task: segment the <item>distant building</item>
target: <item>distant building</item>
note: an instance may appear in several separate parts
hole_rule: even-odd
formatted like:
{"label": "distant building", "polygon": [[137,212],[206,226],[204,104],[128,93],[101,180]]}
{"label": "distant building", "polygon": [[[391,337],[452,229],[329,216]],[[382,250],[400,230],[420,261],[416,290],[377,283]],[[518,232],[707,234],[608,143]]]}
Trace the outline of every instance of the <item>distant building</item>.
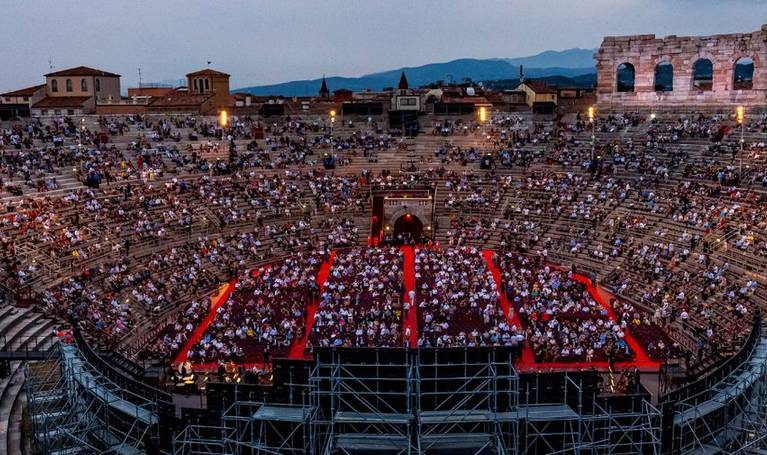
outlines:
{"label": "distant building", "polygon": [[333,101],[336,103],[341,103],[353,100],[353,91],[346,89],[342,88],[334,91]]}
{"label": "distant building", "polygon": [[18,117],[28,117],[31,113],[31,106],[38,101],[45,97],[45,84],[38,85],[0,94],[0,120],[6,120]]}
{"label": "distant building", "polygon": [[59,115],[78,115],[95,113],[97,102],[107,102],[120,99],[120,75],[84,66],[79,66],[46,74],[45,96],[31,106],[31,115],[36,116]]}
{"label": "distant building", "polygon": [[189,93],[193,95],[204,95],[213,94],[213,104],[216,109],[223,109],[231,107],[233,103],[230,93],[229,83],[230,75],[225,73],[209,69],[194,72],[187,74],[187,85]]}
{"label": "distant building", "polygon": [[[142,88],[134,89],[135,96],[151,96],[151,100],[146,107],[146,112],[155,113],[180,113],[210,115],[216,115],[220,111],[226,109],[230,110],[235,108],[238,98],[230,95],[229,84],[230,75],[222,72],[210,69],[206,69],[186,74],[188,87],[180,87],[172,89],[166,88]],[[244,106],[244,100],[241,101]]]}
{"label": "distant building", "polygon": [[392,98],[392,111],[422,111],[422,101],[419,94],[415,93],[409,89],[409,85],[405,73],[402,71],[397,89]]}
{"label": "distant building", "polygon": [[213,93],[203,94],[190,93],[185,86],[174,90],[164,95],[152,99],[146,108],[146,112],[157,113],[177,113],[200,114],[215,115],[217,111],[214,101],[214,97]]}
{"label": "distant building", "polygon": [[534,113],[553,113],[557,105],[557,91],[541,81],[525,80],[519,84],[516,90],[525,92],[526,96],[526,104],[531,108]]}

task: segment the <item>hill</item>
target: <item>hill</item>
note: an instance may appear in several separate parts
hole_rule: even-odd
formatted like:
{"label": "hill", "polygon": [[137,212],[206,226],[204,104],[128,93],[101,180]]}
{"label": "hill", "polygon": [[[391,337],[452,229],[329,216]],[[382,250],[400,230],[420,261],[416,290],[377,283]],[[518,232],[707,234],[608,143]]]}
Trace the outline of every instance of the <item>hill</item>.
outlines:
{"label": "hill", "polygon": [[[486,81],[518,78],[520,65],[524,65],[525,76],[529,78],[539,78],[555,76],[574,77],[595,72],[593,58],[593,50],[571,49],[564,51],[547,51],[533,56],[510,59],[477,59],[467,58],[439,63],[434,63],[413,67],[406,67],[355,77],[327,77],[327,84],[331,91],[343,88],[358,91],[369,89],[374,91],[396,86],[401,72],[405,72],[411,87],[423,86],[436,81],[459,82],[469,79],[476,81]],[[301,80],[269,85],[245,87],[232,91],[249,93],[257,95],[309,96],[317,94],[321,83],[321,78],[307,80]]]}

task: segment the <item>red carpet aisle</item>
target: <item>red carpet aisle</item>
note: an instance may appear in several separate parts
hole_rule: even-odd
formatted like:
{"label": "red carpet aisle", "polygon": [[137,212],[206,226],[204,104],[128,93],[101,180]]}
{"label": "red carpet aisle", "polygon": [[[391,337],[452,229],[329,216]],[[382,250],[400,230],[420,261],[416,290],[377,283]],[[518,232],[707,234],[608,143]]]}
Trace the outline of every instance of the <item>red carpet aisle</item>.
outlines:
{"label": "red carpet aisle", "polygon": [[183,348],[176,357],[174,364],[176,365],[186,360],[188,353],[193,346],[198,343],[206,331],[215,318],[217,309],[226,302],[229,296],[234,289],[237,279],[235,278],[220,287],[218,294],[211,297],[211,306],[207,316],[195,330],[187,341]]}
{"label": "red carpet aisle", "polygon": [[[305,347],[312,329],[315,314],[318,308],[318,300],[313,300],[308,306],[306,312],[306,325],[304,337],[301,339],[296,339],[290,349],[289,358],[294,359],[301,359],[305,357]],[[317,283],[321,293],[324,289],[324,286],[336,255],[336,251],[331,251],[330,257],[321,267],[316,278]]]}
{"label": "red carpet aisle", "polygon": [[[413,247],[407,246],[401,247],[404,258],[404,285],[405,289],[404,296],[405,301],[409,301],[409,292],[415,289],[415,256]],[[418,323],[417,310],[416,306],[411,304],[409,314],[403,325],[403,337],[408,327],[411,331],[410,338],[410,348],[417,348],[418,332]]]}
{"label": "red carpet aisle", "polygon": [[[617,321],[617,317],[614,311],[610,305],[610,299],[615,298],[614,296],[602,288],[593,286],[590,279],[584,276],[577,274],[573,274],[574,279],[585,284],[589,292],[596,302],[598,302],[606,311],[609,318],[613,321]],[[643,347],[639,345],[635,338],[627,331],[625,339],[629,346],[635,354],[635,360],[638,365],[649,364],[657,364],[659,367],[659,362],[653,362],[648,355]]]}
{"label": "red carpet aisle", "polygon": [[[508,319],[509,326],[514,325],[521,328],[523,326],[515,311],[513,317],[509,319],[509,314],[510,304],[501,289],[501,272],[493,263],[492,259],[494,251],[486,250],[483,252],[488,269],[491,273],[496,284],[499,296],[500,303],[504,313]],[[535,359],[532,349],[529,345],[529,343],[525,343],[522,354],[522,359],[519,365],[521,367],[535,365]]]}

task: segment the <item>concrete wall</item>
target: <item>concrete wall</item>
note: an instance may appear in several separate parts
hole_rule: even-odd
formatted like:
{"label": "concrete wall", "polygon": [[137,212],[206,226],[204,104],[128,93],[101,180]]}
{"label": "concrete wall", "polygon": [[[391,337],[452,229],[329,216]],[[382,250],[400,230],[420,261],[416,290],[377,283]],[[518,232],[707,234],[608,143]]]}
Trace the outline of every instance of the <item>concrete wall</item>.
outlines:
{"label": "concrete wall", "polygon": [[[767,25],[763,25],[758,32],[694,37],[670,36],[658,39],[653,35],[643,35],[612,37],[605,37],[595,57],[597,64],[597,105],[604,110],[621,110],[627,108],[728,108],[741,104],[751,108],[763,107],[767,99]],[[742,57],[749,57],[754,61],[753,87],[749,90],[737,90],[733,88],[734,63]],[[693,86],[693,65],[700,58],[708,58],[713,64],[713,85],[711,91],[703,91]],[[665,60],[673,64],[673,92],[655,92],[655,66]],[[617,69],[623,62],[633,64],[635,71],[635,92],[617,92]]]}

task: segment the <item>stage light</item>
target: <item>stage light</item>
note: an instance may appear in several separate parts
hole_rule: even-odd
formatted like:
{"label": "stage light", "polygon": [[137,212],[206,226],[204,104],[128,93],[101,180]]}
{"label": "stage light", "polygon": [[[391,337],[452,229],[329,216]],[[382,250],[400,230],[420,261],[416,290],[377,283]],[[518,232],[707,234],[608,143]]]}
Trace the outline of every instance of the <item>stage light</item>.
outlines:
{"label": "stage light", "polygon": [[737,123],[739,124],[743,124],[744,120],[745,110],[744,106],[741,105],[736,108],[736,115]]}
{"label": "stage light", "polygon": [[595,110],[594,106],[590,106],[588,109],[588,117],[590,122],[593,122],[595,117]]}
{"label": "stage light", "polygon": [[228,122],[228,113],[224,110],[223,109],[220,113],[220,117],[219,122],[221,126],[222,127],[226,127]]}

